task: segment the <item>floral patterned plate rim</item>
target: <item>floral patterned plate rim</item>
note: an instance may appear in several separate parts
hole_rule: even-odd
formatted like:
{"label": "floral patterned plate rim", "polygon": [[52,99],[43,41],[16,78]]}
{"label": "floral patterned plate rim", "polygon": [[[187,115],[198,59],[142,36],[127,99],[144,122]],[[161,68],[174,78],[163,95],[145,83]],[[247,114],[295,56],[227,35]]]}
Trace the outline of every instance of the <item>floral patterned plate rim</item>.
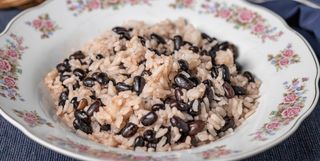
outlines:
{"label": "floral patterned plate rim", "polygon": [[[41,5],[25,11],[14,18],[8,25],[0,37],[0,114],[7,120],[31,139],[48,148],[65,155],[84,160],[130,160],[134,161],[153,160],[231,160],[244,158],[261,152],[281,142],[294,133],[301,123],[313,110],[318,100],[319,65],[313,50],[305,39],[286,24],[279,16],[264,8],[241,1],[205,0],[201,1],[189,0],[172,0],[168,1],[146,0],[127,0],[115,1],[111,4],[103,3],[107,1],[86,0],[49,0]],[[93,37],[85,34],[83,42],[67,44],[64,49],[52,49],[50,43],[62,39],[66,31],[71,32],[66,25],[67,19],[76,24],[85,20],[102,27],[97,27],[97,32],[92,35],[100,34],[106,26],[111,27],[106,23],[100,24],[87,19],[94,15],[100,18],[110,15],[123,14],[136,9],[147,9],[156,7],[178,15],[190,15],[191,22],[202,29],[209,32],[208,26],[215,23],[222,25],[233,34],[243,37],[251,41],[241,43],[242,39],[233,38],[227,34],[223,35],[219,34],[220,30],[211,33],[222,39],[226,39],[239,44],[239,49],[250,54],[250,50],[243,47],[250,43],[254,42],[264,50],[253,48],[258,52],[250,58],[258,61],[263,67],[248,63],[248,66],[257,68],[254,72],[264,83],[262,89],[263,95],[261,99],[261,104],[254,115],[250,118],[233,134],[213,143],[195,149],[172,152],[143,153],[104,147],[75,135],[69,130],[63,127],[56,118],[52,117],[53,113],[39,97],[39,90],[30,93],[42,79],[44,75],[63,55],[54,56],[48,55],[54,61],[37,76],[37,80],[28,87],[22,85],[31,81],[25,75],[34,74],[35,69],[26,66],[32,61],[31,57],[36,58],[35,53],[41,53],[36,45],[31,40],[35,41],[42,45],[41,49],[48,48],[46,52],[51,53],[58,52],[64,53]],[[233,144],[232,140],[240,135],[249,144],[239,149],[241,142]],[[266,71],[266,75],[279,75],[279,78],[269,79],[261,75],[258,71]],[[276,90],[275,96],[264,90],[273,86]],[[47,57],[40,56],[36,61],[46,63]],[[265,99],[267,96],[275,100],[269,105]],[[240,57],[240,61],[245,62],[249,57],[245,55]],[[251,123],[260,116],[264,116],[257,124]],[[58,14],[54,12],[56,7],[64,8]],[[194,17],[206,20],[207,24],[197,21]],[[301,69],[310,69],[310,73],[304,73]],[[87,30],[88,26],[84,25],[80,31]],[[65,15],[66,20],[60,19],[61,14]],[[42,64],[36,63],[35,68]],[[111,20],[118,24],[122,22]],[[48,134],[48,129],[53,132]],[[142,14],[137,12],[138,17]],[[34,95],[37,99],[32,99]]]}

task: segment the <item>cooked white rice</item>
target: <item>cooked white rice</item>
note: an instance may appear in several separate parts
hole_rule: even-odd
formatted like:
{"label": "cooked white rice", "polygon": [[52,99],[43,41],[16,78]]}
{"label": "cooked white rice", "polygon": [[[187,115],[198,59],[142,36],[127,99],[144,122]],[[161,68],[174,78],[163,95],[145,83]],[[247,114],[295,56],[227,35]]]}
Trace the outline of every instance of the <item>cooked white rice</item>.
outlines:
{"label": "cooked white rice", "polygon": [[253,114],[258,104],[260,81],[254,79],[250,72],[241,72],[240,66],[236,65],[237,49],[233,44],[226,42],[221,42],[201,32],[182,18],[175,21],[166,20],[150,26],[140,21],[131,21],[120,27],[116,27],[106,32],[86,45],[59,64],[56,68],[47,74],[45,82],[51,93],[57,108],[57,114],[71,127],[76,129],[79,134],[84,135],[95,141],[107,145],[127,149],[135,149],[141,151],[168,151],[186,149],[202,145],[218,139],[231,132],[247,118]]}

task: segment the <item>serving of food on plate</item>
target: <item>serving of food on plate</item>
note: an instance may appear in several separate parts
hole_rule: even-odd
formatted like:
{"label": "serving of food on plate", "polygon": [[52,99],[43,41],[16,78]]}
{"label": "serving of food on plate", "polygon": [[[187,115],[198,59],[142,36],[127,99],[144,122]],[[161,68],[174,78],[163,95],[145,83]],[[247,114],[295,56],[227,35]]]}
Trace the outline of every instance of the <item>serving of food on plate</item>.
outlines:
{"label": "serving of food on plate", "polygon": [[[244,158],[262,151],[278,143],[293,133],[300,123],[313,109],[318,99],[318,63],[312,50],[306,41],[270,12],[242,1],[205,0],[201,1],[160,1],[156,0],[120,1],[78,1],[74,0],[56,1],[52,0],[25,12],[12,21],[0,38],[1,106],[0,112],[5,118],[31,138],[44,146],[69,156],[86,160],[228,160]],[[60,13],[55,12],[59,8]]]}
{"label": "serving of food on plate", "polygon": [[250,72],[241,72],[241,66],[234,61],[239,56],[236,46],[228,42],[222,42],[199,31],[182,19],[173,22],[166,20],[151,26],[146,25],[141,21],[130,22],[123,27],[115,27],[88,44],[81,50],[75,52],[58,64],[55,69],[46,76],[45,83],[51,91],[57,110],[57,114],[70,126],[88,135],[89,138],[103,144],[128,149],[134,149],[138,147],[146,151],[167,151],[184,149],[201,145],[218,139],[226,133],[230,132],[255,111],[259,94],[260,82],[256,80]]}

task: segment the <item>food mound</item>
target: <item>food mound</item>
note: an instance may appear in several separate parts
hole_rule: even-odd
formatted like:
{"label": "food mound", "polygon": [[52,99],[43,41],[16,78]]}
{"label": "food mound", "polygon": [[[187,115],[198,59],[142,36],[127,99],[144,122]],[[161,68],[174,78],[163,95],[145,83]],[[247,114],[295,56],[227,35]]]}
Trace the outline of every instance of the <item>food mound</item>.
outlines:
{"label": "food mound", "polygon": [[248,71],[243,72],[240,65],[236,61],[238,50],[232,43],[220,41],[196,29],[193,25],[189,24],[183,18],[175,21],[166,20],[153,25],[148,25],[140,21],[129,21],[122,26],[113,28],[87,44],[80,50],[73,53],[67,58],[58,64],[55,69],[48,73],[44,81],[49,90],[57,110],[56,114],[69,126],[77,130],[80,135],[84,135],[97,142],[109,146],[142,151],[169,151],[192,148],[206,144],[216,140],[231,132],[255,111],[258,104],[260,82]]}

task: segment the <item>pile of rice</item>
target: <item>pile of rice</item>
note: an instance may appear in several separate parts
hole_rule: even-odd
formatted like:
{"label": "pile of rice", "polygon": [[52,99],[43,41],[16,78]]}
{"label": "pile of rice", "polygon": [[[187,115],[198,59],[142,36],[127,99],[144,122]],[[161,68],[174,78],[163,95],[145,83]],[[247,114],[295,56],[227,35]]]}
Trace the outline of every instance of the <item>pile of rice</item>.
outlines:
{"label": "pile of rice", "polygon": [[56,105],[57,114],[69,126],[76,129],[78,133],[98,142],[109,146],[142,151],[170,151],[200,146],[216,140],[231,132],[247,118],[253,114],[258,104],[260,81],[255,79],[249,71],[242,72],[240,65],[236,63],[238,52],[236,46],[228,42],[222,42],[196,29],[193,25],[189,24],[182,18],[175,21],[166,20],[150,26],[140,21],[130,21],[121,27],[115,27],[87,44],[80,50],[75,52],[62,62],[53,70],[46,75],[45,82]]}

